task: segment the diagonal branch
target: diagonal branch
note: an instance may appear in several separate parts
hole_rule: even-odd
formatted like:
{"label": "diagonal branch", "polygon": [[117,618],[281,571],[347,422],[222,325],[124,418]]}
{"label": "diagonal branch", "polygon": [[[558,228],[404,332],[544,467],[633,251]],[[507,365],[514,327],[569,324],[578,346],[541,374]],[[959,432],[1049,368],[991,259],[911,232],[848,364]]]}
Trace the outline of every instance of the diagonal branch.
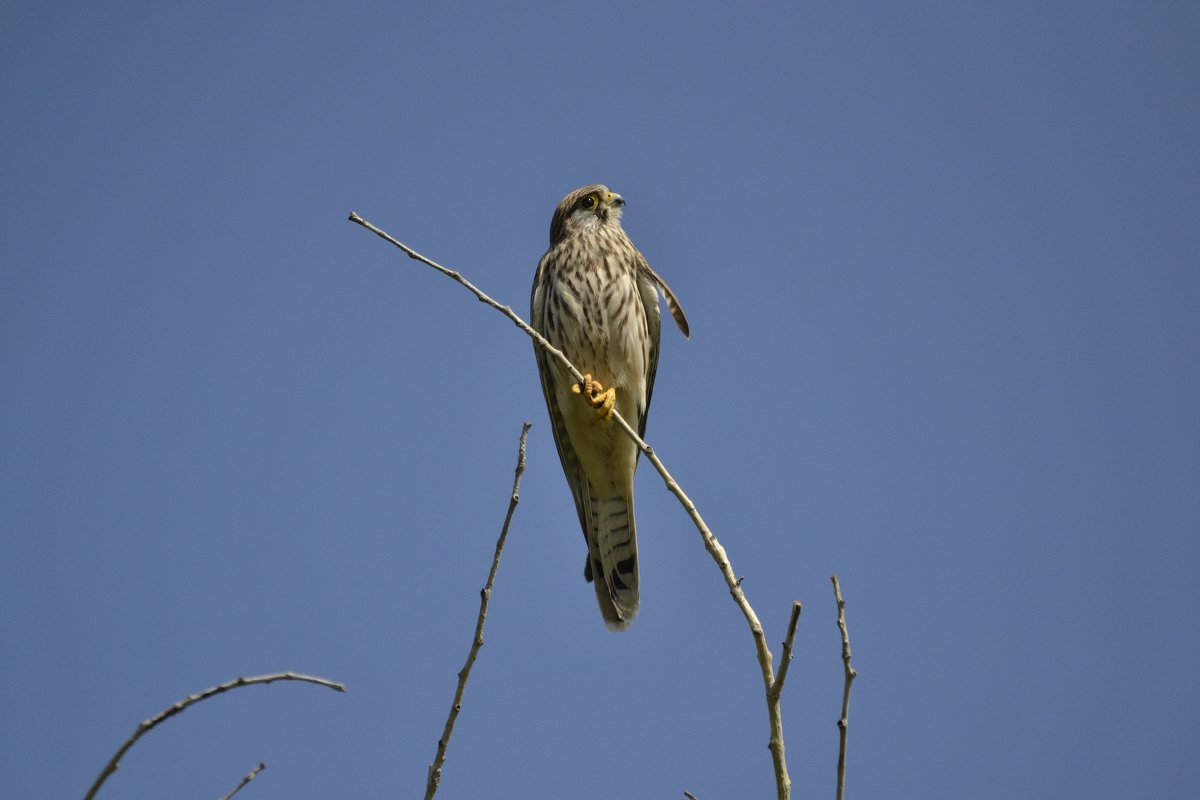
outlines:
{"label": "diagonal branch", "polygon": [[495,549],[492,564],[484,587],[480,593],[480,608],[471,647],[464,667],[458,674],[458,681],[450,712],[437,747],[435,758],[428,771],[425,800],[432,800],[438,789],[448,746],[461,706],[470,672],[480,649],[484,643],[483,631],[491,594],[500,563],[503,549],[519,499],[519,486],[526,464],[526,445],[527,435],[532,423],[526,421],[520,435],[518,458],[509,505]]}
{"label": "diagonal branch", "polygon": [[266,768],[265,762],[260,762],[258,766],[249,772],[240,782],[235,788],[221,798],[219,800],[230,800],[243,788],[247,785],[262,771]]}
{"label": "diagonal branch", "polygon": [[85,796],[85,800],[93,800],[100,788],[110,775],[117,771],[120,761],[129,749],[145,734],[164,721],[182,712],[194,704],[233,689],[256,684],[266,684],[278,681],[300,681],[321,685],[339,692],[346,692],[346,687],[342,684],[318,677],[289,672],[283,672],[246,678],[240,677],[185,698],[151,718],[142,722],[132,735],[110,759]]}
{"label": "diagonal branch", "polygon": [[[500,304],[475,286],[459,272],[443,266],[422,255],[364,219],[353,211],[348,219],[356,223],[397,247],[410,257],[430,267],[452,279],[468,290],[481,302],[495,309],[507,317],[519,328],[529,336],[544,350],[563,364],[578,382],[583,382],[584,375],[568,360],[564,354],[543,337],[508,306]],[[648,448],[634,430],[614,411],[614,416],[626,431],[643,449]]]}
{"label": "diagonal branch", "polygon": [[776,703],[781,695],[792,657],[793,644],[797,626],[802,610],[802,603],[797,599],[793,604],[787,632],[783,644],[779,667],[776,679],[772,688],[770,696]]}
{"label": "diagonal branch", "polygon": [[[705,547],[721,572],[733,599],[746,620],[754,640],[766,697],[771,730],[769,746],[776,778],[778,800],[790,799],[791,783],[787,770],[781,716],[778,697],[772,698],[775,676],[772,657],[762,625],[747,599],[731,566],[727,553],[704,521],[695,505],[671,475],[650,445],[646,443],[622,416],[614,410],[613,419],[645,456],[662,478],[669,492],[676,496],[701,536]],[[475,286],[460,274],[427,258],[364,219],[352,211],[349,219],[397,247],[410,257],[442,273],[466,288],[479,300],[505,315],[550,356],[564,365],[576,381],[583,382],[584,376],[564,355],[508,306],[500,304]]]}

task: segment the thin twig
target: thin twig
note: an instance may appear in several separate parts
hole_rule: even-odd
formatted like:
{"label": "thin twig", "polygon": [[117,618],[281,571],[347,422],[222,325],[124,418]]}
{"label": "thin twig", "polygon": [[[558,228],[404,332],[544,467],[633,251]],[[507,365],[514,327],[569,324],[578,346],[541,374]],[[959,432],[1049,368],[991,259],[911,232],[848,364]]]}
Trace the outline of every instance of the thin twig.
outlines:
{"label": "thin twig", "polygon": [[793,644],[797,626],[802,610],[802,603],[798,600],[793,603],[786,635],[783,642],[779,668],[772,690],[771,697],[777,703],[782,692],[792,658]]}
{"label": "thin twig", "polygon": [[527,435],[532,423],[526,421],[520,436],[518,457],[508,509],[495,548],[493,560],[485,585],[480,593],[480,606],[472,642],[464,667],[458,674],[458,681],[451,707],[442,735],[438,742],[435,758],[428,770],[425,800],[432,800],[438,789],[448,746],[461,706],[470,672],[480,649],[484,645],[483,631],[491,595],[510,525],[519,501],[519,491],[520,481],[526,465],[526,445]]}
{"label": "thin twig", "polygon": [[345,692],[346,688],[343,684],[318,677],[289,672],[283,672],[246,678],[240,677],[185,698],[151,718],[142,722],[131,736],[110,759],[85,796],[85,800],[92,800],[108,777],[117,770],[121,759],[137,740],[156,726],[194,704],[233,689],[256,684],[266,684],[278,681],[299,681],[321,685],[339,692]]}
{"label": "thin twig", "polygon": [[[667,488],[679,501],[702,537],[706,549],[718,567],[736,604],[745,618],[754,640],[766,697],[771,731],[769,745],[776,779],[778,800],[790,799],[791,783],[787,770],[779,702],[772,702],[771,695],[775,680],[773,660],[762,625],[741,588],[741,581],[734,573],[725,550],[706,524],[693,502],[670,474],[651,446],[647,444],[621,415],[614,408],[613,419],[645,456],[662,478]],[[410,257],[446,275],[466,288],[479,300],[504,314],[549,355],[559,361],[576,381],[583,382],[584,376],[567,357],[527,323],[508,306],[498,303],[457,272],[434,262],[352,212],[349,219],[394,245]]]}
{"label": "thin twig", "polygon": [[689,792],[685,790],[683,793],[685,797],[689,799],[690,800],[697,800],[697,799],[694,795]]}
{"label": "thin twig", "polygon": [[248,773],[234,789],[224,796],[219,800],[229,800],[233,797],[262,771],[266,768],[265,762],[260,762],[258,766]]}
{"label": "thin twig", "polygon": [[[469,291],[480,301],[502,313],[535,341],[541,347],[567,367],[572,376],[580,383],[584,380],[583,374],[571,364],[564,354],[552,345],[508,306],[500,304],[475,286],[460,273],[439,264],[417,252],[361,217],[355,211],[349,215],[349,220],[356,223],[397,247],[410,257],[440,272],[460,284]],[[629,430],[636,439],[636,432]],[[618,419],[620,414],[614,414]]]}
{"label": "thin twig", "polygon": [[845,605],[837,575],[832,575],[831,580],[833,585],[838,611],[837,623],[842,637],[842,656],[844,667],[844,690],[841,716],[837,724],[839,731],[839,756],[838,760],[836,796],[837,800],[843,800],[844,794],[848,720],[851,686],[858,674],[851,664],[851,650],[848,631],[845,618]]}

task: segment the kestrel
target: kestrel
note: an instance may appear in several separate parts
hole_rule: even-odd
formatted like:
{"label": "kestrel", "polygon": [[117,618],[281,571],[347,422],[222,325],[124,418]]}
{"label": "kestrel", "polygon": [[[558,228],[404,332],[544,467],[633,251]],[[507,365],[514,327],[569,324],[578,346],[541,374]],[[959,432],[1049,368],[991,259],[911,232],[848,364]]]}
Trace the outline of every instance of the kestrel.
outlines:
{"label": "kestrel", "polygon": [[686,338],[690,334],[686,317],[673,292],[634,246],[620,224],[624,199],[598,183],[573,190],[559,204],[550,223],[550,247],[538,264],[531,296],[531,324],[569,359],[586,377],[580,385],[560,363],[535,345],[537,364],[560,459],[573,496],[588,550],[583,577],[594,584],[602,616],[611,630],[628,628],[639,607],[639,575],[633,500],[633,480],[639,454],[637,447],[612,420],[613,408],[644,437],[659,355],[660,326],[659,291],[663,293],[671,313]]}

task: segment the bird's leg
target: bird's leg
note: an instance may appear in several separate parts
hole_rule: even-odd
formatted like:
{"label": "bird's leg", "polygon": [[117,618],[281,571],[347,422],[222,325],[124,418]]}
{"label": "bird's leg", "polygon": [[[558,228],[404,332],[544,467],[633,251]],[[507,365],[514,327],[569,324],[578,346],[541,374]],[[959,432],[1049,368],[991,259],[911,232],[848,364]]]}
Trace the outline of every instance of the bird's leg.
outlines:
{"label": "bird's leg", "polygon": [[608,420],[612,418],[616,400],[615,387],[604,388],[600,382],[593,379],[592,375],[586,374],[582,384],[573,384],[572,389],[573,393],[582,394],[589,404],[597,410],[597,420]]}

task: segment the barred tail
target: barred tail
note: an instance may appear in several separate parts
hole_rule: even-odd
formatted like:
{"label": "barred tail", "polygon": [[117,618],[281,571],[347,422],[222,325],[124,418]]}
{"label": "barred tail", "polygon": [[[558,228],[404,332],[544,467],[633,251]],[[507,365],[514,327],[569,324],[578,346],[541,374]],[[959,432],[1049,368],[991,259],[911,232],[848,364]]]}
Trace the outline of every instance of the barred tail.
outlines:
{"label": "barred tail", "polygon": [[603,499],[587,498],[586,533],[588,548],[588,561],[585,567],[585,579],[593,582],[602,615],[609,630],[619,631],[627,629],[637,613],[639,605],[639,572],[638,568],[636,530],[631,486],[623,492],[611,494]]}

